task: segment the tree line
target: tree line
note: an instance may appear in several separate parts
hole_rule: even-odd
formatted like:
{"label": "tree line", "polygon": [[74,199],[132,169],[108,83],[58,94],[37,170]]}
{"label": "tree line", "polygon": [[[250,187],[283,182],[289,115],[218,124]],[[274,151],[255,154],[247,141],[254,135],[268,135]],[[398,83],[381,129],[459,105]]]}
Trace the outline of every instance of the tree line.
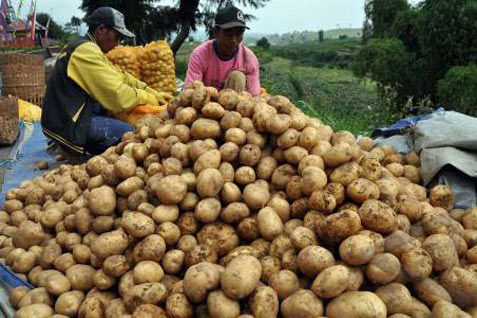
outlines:
{"label": "tree line", "polygon": [[403,107],[410,96],[420,100],[428,98],[436,105],[447,106],[472,115],[477,115],[477,0],[425,0],[414,6],[409,4],[406,0],[365,0],[365,19],[363,33],[364,45],[354,58],[353,69],[355,74],[362,77],[369,76],[379,83],[381,89],[392,87],[396,93],[397,105]]}

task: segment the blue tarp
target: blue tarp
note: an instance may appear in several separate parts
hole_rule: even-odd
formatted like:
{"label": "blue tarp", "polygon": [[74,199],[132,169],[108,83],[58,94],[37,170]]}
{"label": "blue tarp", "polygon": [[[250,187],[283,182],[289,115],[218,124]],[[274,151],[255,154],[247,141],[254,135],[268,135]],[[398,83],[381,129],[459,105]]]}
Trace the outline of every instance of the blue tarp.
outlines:
{"label": "blue tarp", "polygon": [[[400,120],[390,126],[375,129],[372,133],[371,138],[384,137],[388,137],[401,134],[405,134],[407,129],[414,127],[419,121],[429,118],[433,114],[425,114],[423,115],[415,116],[411,116]],[[444,108],[439,108],[434,112],[445,112]]]}
{"label": "blue tarp", "polygon": [[4,182],[0,194],[0,206],[4,203],[6,192],[12,188],[18,187],[21,182],[25,180],[30,180],[45,173],[37,168],[35,163],[42,160],[48,162],[50,168],[54,168],[60,165],[54,159],[55,154],[51,154],[47,153],[47,138],[43,135],[40,122],[32,124],[30,123],[21,123],[20,128],[20,134],[18,139],[14,145],[7,159],[0,160],[0,164],[6,167]]}
{"label": "blue tarp", "polygon": [[[54,159],[55,154],[51,154],[47,153],[47,140],[42,132],[40,123],[31,124],[29,123],[21,123],[19,138],[13,146],[7,159],[0,160],[0,165],[6,168],[3,185],[0,194],[0,205],[4,204],[6,192],[12,188],[18,187],[21,182],[25,180],[30,180],[44,173],[37,168],[35,163],[41,160],[47,161],[51,169],[59,165]],[[8,296],[11,289],[23,285],[33,289],[33,286],[28,283],[20,279],[4,265],[0,264],[0,317],[13,317],[14,310],[8,300]]]}

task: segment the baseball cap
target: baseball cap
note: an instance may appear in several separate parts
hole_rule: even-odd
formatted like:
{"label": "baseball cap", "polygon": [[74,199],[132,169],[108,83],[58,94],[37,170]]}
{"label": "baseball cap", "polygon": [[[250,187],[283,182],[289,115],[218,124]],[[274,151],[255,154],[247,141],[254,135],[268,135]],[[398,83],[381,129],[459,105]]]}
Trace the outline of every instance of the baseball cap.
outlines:
{"label": "baseball cap", "polygon": [[245,20],[244,13],[239,9],[233,6],[229,6],[225,8],[218,11],[215,20],[215,26],[223,29],[227,29],[237,27],[241,27],[249,29],[245,24]]}
{"label": "baseball cap", "polygon": [[94,23],[99,25],[103,24],[112,28],[122,35],[129,38],[133,38],[136,36],[126,28],[124,20],[124,15],[119,11],[111,7],[100,7],[93,11],[87,19],[88,24]]}

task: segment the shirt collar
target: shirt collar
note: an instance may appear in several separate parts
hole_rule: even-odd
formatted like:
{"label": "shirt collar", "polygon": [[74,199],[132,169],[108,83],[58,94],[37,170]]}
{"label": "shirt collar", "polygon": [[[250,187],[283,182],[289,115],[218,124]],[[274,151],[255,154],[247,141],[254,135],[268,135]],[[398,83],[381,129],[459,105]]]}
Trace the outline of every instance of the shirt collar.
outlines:
{"label": "shirt collar", "polygon": [[236,49],[232,55],[228,58],[224,58],[219,54],[218,49],[218,44],[217,39],[214,39],[213,42],[213,48],[215,53],[220,60],[225,61],[229,61],[236,57],[238,51],[240,47]]}

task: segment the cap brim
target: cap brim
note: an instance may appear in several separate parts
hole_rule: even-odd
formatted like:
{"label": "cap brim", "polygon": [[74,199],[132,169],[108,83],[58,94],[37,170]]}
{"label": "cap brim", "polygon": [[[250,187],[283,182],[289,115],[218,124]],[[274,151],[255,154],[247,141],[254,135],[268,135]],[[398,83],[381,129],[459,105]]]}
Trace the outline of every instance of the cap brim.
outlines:
{"label": "cap brim", "polygon": [[129,38],[134,38],[136,37],[135,34],[125,28],[123,28],[113,27],[114,31],[115,30],[123,36]]}
{"label": "cap brim", "polygon": [[219,25],[218,26],[222,29],[228,29],[237,27],[241,27],[246,29],[250,29],[245,24],[238,22],[231,22]]}

